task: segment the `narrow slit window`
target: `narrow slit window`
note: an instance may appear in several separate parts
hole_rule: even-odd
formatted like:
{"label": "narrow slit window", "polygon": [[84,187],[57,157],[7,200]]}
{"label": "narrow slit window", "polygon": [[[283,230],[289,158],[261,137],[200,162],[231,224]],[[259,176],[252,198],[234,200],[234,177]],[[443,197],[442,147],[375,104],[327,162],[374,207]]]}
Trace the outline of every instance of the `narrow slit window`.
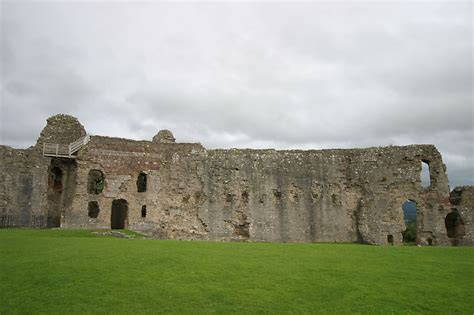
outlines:
{"label": "narrow slit window", "polygon": [[141,217],[144,218],[145,218],[147,214],[147,210],[146,205],[142,205],[141,212]]}

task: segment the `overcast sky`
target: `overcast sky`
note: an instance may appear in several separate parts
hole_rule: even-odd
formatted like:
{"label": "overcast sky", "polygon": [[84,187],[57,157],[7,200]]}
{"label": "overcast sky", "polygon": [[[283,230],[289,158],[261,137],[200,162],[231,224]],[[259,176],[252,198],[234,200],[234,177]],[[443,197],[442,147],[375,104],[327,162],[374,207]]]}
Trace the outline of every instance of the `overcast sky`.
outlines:
{"label": "overcast sky", "polygon": [[447,165],[451,188],[461,184],[474,184],[473,47],[473,2],[356,1],[281,3],[261,2],[191,3],[60,1],[0,1],[1,80],[0,143],[20,148],[33,145],[48,117],[60,112],[77,116],[90,134],[150,140],[159,129],[171,129],[179,142],[200,142],[207,148],[344,148],[434,143],[441,152]]}

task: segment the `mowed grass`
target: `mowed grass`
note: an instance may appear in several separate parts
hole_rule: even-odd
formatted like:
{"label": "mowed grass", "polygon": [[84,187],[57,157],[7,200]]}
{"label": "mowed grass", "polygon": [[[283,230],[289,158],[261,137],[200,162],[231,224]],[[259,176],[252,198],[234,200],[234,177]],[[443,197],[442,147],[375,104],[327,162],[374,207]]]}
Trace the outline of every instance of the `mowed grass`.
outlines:
{"label": "mowed grass", "polygon": [[373,314],[474,314],[474,247],[397,247],[350,244],[241,243],[184,241],[131,240],[93,234],[86,230],[22,230],[0,230],[0,314],[31,313],[63,314],[86,313],[222,313],[296,313],[341,314],[346,313]]}

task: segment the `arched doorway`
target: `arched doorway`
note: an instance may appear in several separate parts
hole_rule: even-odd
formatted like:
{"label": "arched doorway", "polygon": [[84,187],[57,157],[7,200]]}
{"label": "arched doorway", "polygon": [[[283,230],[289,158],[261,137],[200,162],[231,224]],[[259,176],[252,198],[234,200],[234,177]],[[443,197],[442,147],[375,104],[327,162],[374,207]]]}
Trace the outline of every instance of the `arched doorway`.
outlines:
{"label": "arched doorway", "polygon": [[113,200],[112,204],[111,219],[111,228],[114,229],[123,229],[125,228],[128,215],[128,204],[126,200],[122,199],[117,199],[119,200]]}

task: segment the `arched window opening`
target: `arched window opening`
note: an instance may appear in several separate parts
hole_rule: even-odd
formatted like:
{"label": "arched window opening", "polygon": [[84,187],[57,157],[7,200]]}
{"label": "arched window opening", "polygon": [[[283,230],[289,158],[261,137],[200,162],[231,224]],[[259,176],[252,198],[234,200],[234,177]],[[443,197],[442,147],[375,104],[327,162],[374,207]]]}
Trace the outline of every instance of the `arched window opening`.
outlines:
{"label": "arched window opening", "polygon": [[456,208],[453,208],[451,212],[446,216],[445,221],[445,225],[447,233],[448,238],[457,239],[458,239],[462,238],[465,234],[465,229],[464,222]]}
{"label": "arched window opening", "polygon": [[49,189],[53,192],[60,193],[62,192],[62,172],[60,168],[58,167],[53,167],[50,171],[49,177],[48,180],[48,185]]}
{"label": "arched window opening", "polygon": [[416,201],[408,200],[403,203],[402,207],[405,227],[405,229],[402,233],[404,243],[416,243],[417,231],[416,221],[417,219],[417,206]]}
{"label": "arched window opening", "polygon": [[96,201],[90,201],[88,204],[88,214],[89,218],[97,218],[100,210],[99,207],[98,202]]}
{"label": "arched window opening", "polygon": [[141,217],[144,218],[145,218],[147,214],[147,210],[146,205],[142,205],[141,212]]}
{"label": "arched window opening", "polygon": [[429,161],[425,160],[422,160],[421,163],[422,168],[421,173],[421,181],[422,187],[427,188],[431,186],[430,169],[429,165]]}
{"label": "arched window opening", "polygon": [[101,170],[92,170],[89,172],[88,179],[88,188],[89,194],[101,194],[104,188],[104,176]]}
{"label": "arched window opening", "polygon": [[147,174],[143,172],[140,172],[137,179],[137,191],[140,192],[146,192],[147,188]]}

